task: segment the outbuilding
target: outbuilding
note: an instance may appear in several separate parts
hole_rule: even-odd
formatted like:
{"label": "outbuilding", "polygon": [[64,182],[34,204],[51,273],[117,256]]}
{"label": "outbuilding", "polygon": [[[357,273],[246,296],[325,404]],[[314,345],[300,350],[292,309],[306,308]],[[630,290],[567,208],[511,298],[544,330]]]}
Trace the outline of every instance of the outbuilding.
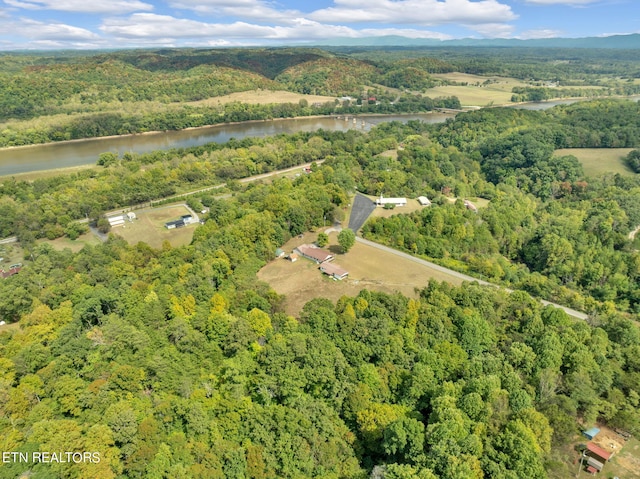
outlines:
{"label": "outbuilding", "polygon": [[595,427],[590,428],[590,429],[583,431],[583,435],[590,440],[592,440],[600,433],[600,429],[596,427]]}
{"label": "outbuilding", "polygon": [[117,215],[119,216],[115,216],[107,217],[110,227],[122,226],[125,222],[125,218],[124,215]]}
{"label": "outbuilding", "polygon": [[430,200],[425,196],[419,196],[417,199],[421,206],[429,206],[432,204]]}
{"label": "outbuilding", "polygon": [[345,279],[348,275],[348,271],[333,263],[322,263],[319,268],[322,272],[330,276],[336,280],[341,280]]}
{"label": "outbuilding", "polygon": [[375,202],[377,206],[383,206],[390,205],[400,207],[400,206],[404,206],[408,203],[406,198],[399,197],[395,198],[385,198],[381,195]]}
{"label": "outbuilding", "polygon": [[176,220],[165,223],[165,227],[168,229],[173,229],[180,228],[185,226],[185,222],[181,219],[180,220]]}
{"label": "outbuilding", "polygon": [[586,448],[588,452],[588,456],[595,459],[600,462],[606,462],[611,458],[612,454],[608,452],[601,447],[595,444],[590,442],[588,443]]}

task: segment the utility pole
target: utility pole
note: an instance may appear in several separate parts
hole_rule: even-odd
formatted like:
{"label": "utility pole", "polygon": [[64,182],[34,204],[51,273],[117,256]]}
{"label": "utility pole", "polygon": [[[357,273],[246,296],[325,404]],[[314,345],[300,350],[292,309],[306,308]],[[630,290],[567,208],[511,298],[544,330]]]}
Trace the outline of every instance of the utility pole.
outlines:
{"label": "utility pole", "polygon": [[576,475],[576,479],[577,478],[582,470],[583,462],[584,457],[585,459],[585,453],[586,452],[582,451],[581,457],[578,470]]}

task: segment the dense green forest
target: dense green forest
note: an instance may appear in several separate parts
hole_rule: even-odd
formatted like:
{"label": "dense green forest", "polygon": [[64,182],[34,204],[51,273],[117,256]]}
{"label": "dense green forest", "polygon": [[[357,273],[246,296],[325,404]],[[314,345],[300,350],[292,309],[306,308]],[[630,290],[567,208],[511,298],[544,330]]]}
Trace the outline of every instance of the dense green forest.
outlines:
{"label": "dense green forest", "polygon": [[[532,479],[575,475],[573,449],[582,428],[599,422],[640,435],[640,252],[630,233],[640,224],[640,178],[632,173],[588,176],[575,156],[553,156],[556,148],[632,148],[625,161],[635,172],[640,144],[640,105],[634,101],[608,99],[559,106],[543,111],[492,108],[462,113],[444,123],[392,122],[364,131],[300,133],[140,154],[103,154],[91,170],[28,181],[6,178],[0,182],[0,237],[17,235],[25,255],[21,272],[0,281],[0,317],[11,324],[0,327],[0,450],[26,454],[41,451],[96,451],[100,461],[44,463],[0,462],[0,478],[313,478]],[[155,102],[185,100],[190,82],[227,74],[241,65],[252,65],[252,76],[234,78],[234,82],[287,82],[294,91],[315,79],[319,88],[341,89],[366,80],[373,72],[399,88],[427,88],[433,71],[461,70],[461,57],[407,61],[407,50],[373,60],[369,52],[275,51],[166,51],[41,57],[10,55],[0,57],[5,78],[33,71],[36,86],[54,71],[66,71],[70,81],[56,89],[60,111],[83,90],[81,74],[75,89],[72,71],[85,72],[91,82],[105,74],[103,95],[118,95],[127,85],[105,79],[117,70],[143,84],[164,75],[174,99],[154,97]],[[335,301],[313,298],[294,317],[285,313],[285,299],[255,275],[275,257],[275,250],[297,235],[343,219],[356,191],[374,196],[429,196],[433,205],[412,213],[368,220],[361,235],[513,290],[464,283],[460,288],[432,280],[411,297],[367,290]],[[79,235],[81,218],[98,224],[106,211],[224,183],[224,189],[193,195],[188,201],[208,209],[188,246],[153,248],[143,243],[129,245],[116,235],[76,253],[56,250],[46,239]],[[281,108],[286,115],[301,114],[309,105],[233,105],[224,107],[243,120]],[[104,112],[97,106],[85,117],[104,117],[105,130],[169,114],[159,109],[133,118]],[[242,184],[238,179],[314,161],[310,174]],[[436,101],[410,92],[392,105],[398,108],[433,108]],[[586,321],[573,319],[560,309],[541,305],[540,297],[589,313]],[[209,111],[190,106],[164,122],[184,128],[186,112],[207,118]],[[629,60],[622,54],[599,59],[612,68]],[[339,79],[332,73],[342,65],[351,65],[351,74]],[[476,212],[464,206],[466,200],[487,203]],[[369,106],[341,105],[346,111]],[[260,59],[271,55],[270,69]],[[92,72],[98,60],[106,67]]]}
{"label": "dense green forest", "polygon": [[[131,246],[116,238],[74,254],[42,245],[33,248],[33,262],[19,274],[0,283],[5,317],[21,317],[19,331],[0,334],[3,369],[0,410],[3,449],[22,452],[53,449],[100,451],[101,463],[33,465],[34,477],[366,477],[373,470],[384,477],[542,478],[560,465],[551,458],[552,449],[577,433],[577,417],[588,423],[598,419],[639,432],[637,351],[640,341],[637,324],[612,310],[598,316],[597,325],[573,320],[560,310],[542,306],[523,291],[511,294],[472,285],[456,288],[432,282],[416,299],[364,291],[356,297],[344,297],[336,304],[320,299],[309,302],[296,319],[282,313],[282,298],[254,278],[255,272],[272,258],[276,247],[292,235],[314,224],[301,222],[329,214],[349,200],[338,185],[354,166],[336,158],[316,168],[312,175],[248,187],[231,200],[211,199],[208,221],[197,230],[191,246],[154,250],[143,244]],[[1,477],[14,477],[26,471],[23,463],[2,464]],[[358,150],[356,135],[348,135],[332,143]]]}

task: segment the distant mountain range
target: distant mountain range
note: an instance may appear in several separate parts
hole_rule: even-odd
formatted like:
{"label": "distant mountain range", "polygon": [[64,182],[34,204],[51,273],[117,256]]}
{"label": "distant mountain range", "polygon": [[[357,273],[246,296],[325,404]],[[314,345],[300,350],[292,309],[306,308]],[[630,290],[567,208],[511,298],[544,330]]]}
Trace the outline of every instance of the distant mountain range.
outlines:
{"label": "distant mountain range", "polygon": [[336,38],[313,43],[317,46],[368,46],[389,47],[393,46],[404,47],[455,47],[459,46],[476,47],[526,47],[549,48],[598,48],[621,49],[640,49],[640,34],[630,34],[628,35],[615,35],[603,37],[568,38],[552,38],[523,40],[517,39],[474,39],[470,38],[449,40],[425,39],[419,39],[400,36],[388,36],[357,38]]}

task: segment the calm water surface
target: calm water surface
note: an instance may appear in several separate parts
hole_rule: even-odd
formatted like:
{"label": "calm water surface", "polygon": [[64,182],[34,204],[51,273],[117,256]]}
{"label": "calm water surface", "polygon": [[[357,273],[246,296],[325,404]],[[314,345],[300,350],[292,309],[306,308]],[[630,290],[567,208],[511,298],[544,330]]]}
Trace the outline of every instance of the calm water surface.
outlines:
{"label": "calm water surface", "polygon": [[0,176],[44,170],[95,164],[100,154],[106,152],[113,152],[121,155],[127,152],[142,153],[156,150],[197,146],[212,142],[223,143],[233,138],[262,137],[286,133],[307,132],[321,129],[343,131],[354,129],[366,131],[376,124],[395,120],[400,121],[419,120],[432,123],[442,122],[454,115],[441,113],[425,113],[427,114],[404,115],[358,116],[357,121],[353,123],[353,115],[347,121],[333,117],[289,119],[270,121],[247,122],[236,124],[227,124],[187,130],[92,139],[5,149],[0,149]]}
{"label": "calm water surface", "polygon": [[[121,155],[127,152],[142,153],[155,150],[197,146],[212,142],[223,143],[233,138],[262,137],[286,133],[307,132],[322,129],[340,131],[355,129],[366,131],[375,125],[383,122],[419,120],[430,123],[438,123],[454,116],[454,114],[433,112],[428,113],[405,115],[360,115],[354,124],[352,115],[348,121],[334,117],[304,118],[225,124],[189,130],[173,131],[108,138],[101,138],[6,149],[0,149],[0,176],[59,168],[96,164],[99,154],[106,152],[113,152]],[[580,100],[572,99],[514,105],[513,108],[540,110],[547,109],[560,104],[570,104]],[[640,96],[631,96],[630,100],[638,101]]]}

